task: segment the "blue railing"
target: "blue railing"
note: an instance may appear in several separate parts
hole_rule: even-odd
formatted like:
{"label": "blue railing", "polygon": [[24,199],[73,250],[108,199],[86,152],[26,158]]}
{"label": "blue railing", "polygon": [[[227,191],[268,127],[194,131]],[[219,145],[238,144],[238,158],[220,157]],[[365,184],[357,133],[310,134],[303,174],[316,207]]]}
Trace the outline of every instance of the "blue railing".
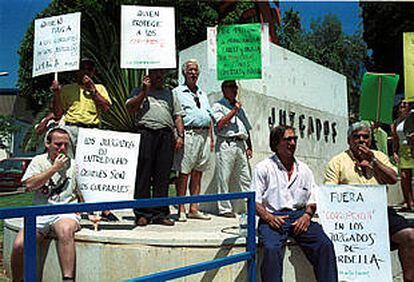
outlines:
{"label": "blue railing", "polygon": [[137,278],[133,278],[126,281],[163,281],[182,277],[200,272],[206,271],[232,264],[244,261],[248,262],[247,275],[247,281],[255,282],[256,278],[256,270],[255,255],[256,251],[255,230],[255,196],[254,192],[242,192],[217,195],[206,195],[183,197],[179,197],[147,199],[99,203],[87,203],[41,206],[34,206],[0,209],[0,219],[24,217],[24,269],[25,273],[24,277],[26,282],[36,281],[36,216],[80,212],[123,209],[127,208],[160,206],[193,203],[212,202],[226,200],[243,199],[247,199],[247,203],[248,219],[246,252],[222,258],[157,273]]}

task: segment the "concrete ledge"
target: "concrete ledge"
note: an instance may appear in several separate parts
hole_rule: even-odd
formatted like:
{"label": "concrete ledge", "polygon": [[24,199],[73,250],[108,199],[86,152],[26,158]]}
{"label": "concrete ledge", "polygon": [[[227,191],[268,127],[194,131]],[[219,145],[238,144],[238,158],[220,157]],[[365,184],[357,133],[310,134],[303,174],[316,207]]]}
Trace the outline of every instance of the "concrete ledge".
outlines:
{"label": "concrete ledge", "polygon": [[[212,216],[212,220],[208,221],[194,220],[189,219],[185,224],[177,222],[175,226],[171,227],[156,225],[150,225],[143,227],[134,227],[132,214],[119,214],[122,218],[121,223],[102,223],[98,232],[93,231],[92,225],[87,221],[82,221],[83,229],[76,234],[77,262],[77,281],[103,282],[118,281],[214,259],[223,257],[245,251],[245,238],[238,235],[238,220]],[[299,247],[293,242],[289,242],[285,250],[284,269],[284,281],[315,281],[312,268]],[[233,265],[179,279],[179,281],[246,281],[246,263],[239,263]],[[54,240],[38,247],[38,257],[39,274],[43,268],[43,281],[59,281],[61,274]],[[10,257],[13,241],[22,223],[22,219],[10,219],[5,221],[4,236],[4,267],[10,277]],[[396,252],[392,252],[393,274],[397,282],[401,274],[401,270]],[[260,267],[262,251],[259,245],[257,258],[258,268],[258,281],[260,281]]]}

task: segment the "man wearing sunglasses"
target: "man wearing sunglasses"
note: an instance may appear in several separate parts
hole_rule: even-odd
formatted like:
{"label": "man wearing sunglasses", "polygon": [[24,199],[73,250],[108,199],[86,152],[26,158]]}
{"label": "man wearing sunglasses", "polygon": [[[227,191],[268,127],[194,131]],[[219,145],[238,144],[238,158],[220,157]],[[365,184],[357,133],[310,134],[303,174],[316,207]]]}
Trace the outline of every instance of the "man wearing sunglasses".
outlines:
{"label": "man wearing sunglasses", "polygon": [[[351,125],[348,130],[348,139],[349,149],[332,158],[328,164],[325,173],[324,179],[325,184],[377,185],[378,184],[395,184],[397,181],[397,170],[390,162],[388,157],[380,151],[370,150],[372,140],[371,133],[371,129],[368,124],[362,122],[358,122]],[[389,235],[391,242],[391,250],[398,249],[398,253],[403,271],[404,281],[414,281],[414,226],[403,217],[395,212],[392,208],[388,208]]]}
{"label": "man wearing sunglasses", "polygon": [[288,236],[293,237],[303,250],[306,256],[313,266],[318,281],[337,282],[337,269],[334,248],[332,243],[318,223],[310,221],[316,210],[315,191],[315,183],[313,173],[307,165],[294,157],[296,147],[297,137],[292,127],[280,125],[272,129],[270,133],[270,148],[275,154],[259,163],[255,168],[251,187],[256,193],[256,208],[257,214],[260,218],[258,228],[260,239],[263,243],[264,253],[261,268],[262,281],[282,281],[284,247]]}
{"label": "man wearing sunglasses", "polygon": [[[243,108],[241,103],[236,99],[238,92],[238,86],[234,80],[223,81],[221,86],[223,94],[223,98],[213,104],[214,117],[215,123],[215,132],[217,137],[216,150],[215,182],[218,188],[218,193],[223,194],[234,191],[240,190],[248,192],[251,178],[248,160],[252,157],[252,145],[249,132],[252,127]],[[219,215],[225,217],[234,218],[235,214],[230,201],[219,201],[218,204]],[[235,184],[235,187],[230,187],[230,183]]]}
{"label": "man wearing sunglasses", "polygon": [[[190,179],[190,188],[189,186],[190,195],[199,195],[201,190],[201,180],[203,172],[207,169],[210,157],[210,153],[213,149],[213,141],[211,125],[212,123],[211,119],[212,113],[206,93],[201,90],[197,85],[199,74],[199,65],[196,60],[192,59],[185,62],[182,67],[182,72],[185,79],[185,83],[173,89],[173,94],[179,99],[182,109],[186,112],[183,119],[184,127],[184,147],[175,153],[174,165],[173,168],[179,172],[178,180],[176,186],[178,196],[185,196],[189,177]],[[183,222],[187,221],[187,216],[193,219],[208,220],[212,218],[200,212],[197,203],[190,204],[190,205],[188,216],[186,213],[184,205],[179,205],[179,221]]]}

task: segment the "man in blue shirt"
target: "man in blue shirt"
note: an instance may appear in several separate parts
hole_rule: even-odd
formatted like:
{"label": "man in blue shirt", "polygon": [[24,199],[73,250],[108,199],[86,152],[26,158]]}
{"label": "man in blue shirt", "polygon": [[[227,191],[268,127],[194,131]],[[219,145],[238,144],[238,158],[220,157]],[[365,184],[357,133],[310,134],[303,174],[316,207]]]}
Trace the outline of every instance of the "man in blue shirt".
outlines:
{"label": "man in blue shirt", "polygon": [[[201,190],[201,180],[203,171],[207,169],[211,152],[213,148],[213,142],[211,124],[211,119],[212,113],[207,96],[197,85],[197,81],[199,76],[199,66],[197,61],[193,59],[183,63],[182,72],[185,78],[185,83],[173,89],[173,94],[177,97],[181,104],[181,108],[185,111],[185,115],[183,119],[184,127],[184,147],[175,154],[174,167],[179,173],[179,176],[176,187],[178,196],[185,196],[189,177],[190,179],[190,185],[189,189],[191,195],[199,195]],[[205,220],[209,220],[210,217],[198,211],[198,204],[194,203],[190,205],[188,218]],[[179,205],[179,221],[186,222],[187,218],[184,205]]]}

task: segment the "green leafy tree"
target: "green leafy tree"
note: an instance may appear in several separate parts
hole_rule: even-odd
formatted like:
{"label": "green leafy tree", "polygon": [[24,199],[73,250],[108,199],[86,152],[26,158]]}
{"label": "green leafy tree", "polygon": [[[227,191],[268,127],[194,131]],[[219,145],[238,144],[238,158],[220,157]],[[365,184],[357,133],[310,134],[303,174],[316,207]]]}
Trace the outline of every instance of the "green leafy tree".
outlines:
{"label": "green leafy tree", "polygon": [[403,32],[414,32],[414,2],[360,2],[361,13],[363,21],[363,37],[368,47],[372,52],[372,61],[366,66],[369,71],[377,72],[396,73],[400,75],[399,86],[397,91],[403,91],[404,80],[403,61]]}
{"label": "green leafy tree", "polygon": [[358,115],[360,91],[362,76],[365,70],[365,64],[368,59],[367,48],[360,33],[350,35],[344,34],[341,23],[338,18],[334,15],[329,14],[324,17],[312,21],[310,27],[310,31],[303,30],[300,21],[300,13],[289,9],[285,14],[278,32],[281,46],[346,76],[348,89],[348,108],[351,120],[357,119]]}

